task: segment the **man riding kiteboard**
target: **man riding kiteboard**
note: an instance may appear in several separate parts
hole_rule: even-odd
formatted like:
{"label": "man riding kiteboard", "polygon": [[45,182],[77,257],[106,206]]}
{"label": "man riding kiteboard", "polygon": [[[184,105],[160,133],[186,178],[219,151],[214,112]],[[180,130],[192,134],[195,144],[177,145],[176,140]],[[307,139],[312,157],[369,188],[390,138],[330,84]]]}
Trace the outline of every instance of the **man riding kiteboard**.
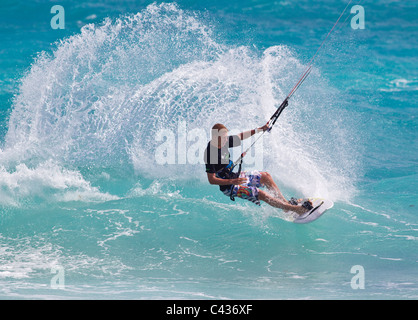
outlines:
{"label": "man riding kiteboard", "polygon": [[[212,131],[212,137],[205,151],[204,158],[206,166],[206,170],[209,183],[215,185],[219,185],[222,192],[233,200],[237,197],[248,200],[259,205],[261,200],[274,207],[282,209],[286,211],[291,211],[302,214],[313,208],[309,201],[304,202],[301,207],[293,197],[290,202],[285,199],[280,190],[268,172],[251,171],[232,172],[234,165],[230,158],[229,148],[240,146],[242,140],[246,139],[259,132],[263,132],[269,129],[268,123],[262,127],[248,131],[243,132],[237,135],[228,135],[228,129],[222,124],[218,123],[213,126]],[[272,194],[259,189],[259,188],[265,185]]]}

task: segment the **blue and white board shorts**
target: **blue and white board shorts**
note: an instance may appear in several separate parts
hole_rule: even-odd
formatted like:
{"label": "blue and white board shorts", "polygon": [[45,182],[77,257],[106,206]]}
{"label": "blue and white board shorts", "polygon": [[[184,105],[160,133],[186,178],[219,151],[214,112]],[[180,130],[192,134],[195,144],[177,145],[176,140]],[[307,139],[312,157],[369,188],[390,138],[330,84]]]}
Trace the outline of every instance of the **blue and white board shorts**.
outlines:
{"label": "blue and white board shorts", "polygon": [[[261,183],[261,173],[256,170],[251,172],[244,171],[240,173],[240,178],[247,178],[247,182],[241,185],[235,185],[232,189],[232,197],[238,197],[243,199],[248,200],[260,206],[260,202],[258,198],[258,188],[262,186]],[[229,197],[231,196],[231,188],[227,188],[229,189],[223,191],[224,194]]]}

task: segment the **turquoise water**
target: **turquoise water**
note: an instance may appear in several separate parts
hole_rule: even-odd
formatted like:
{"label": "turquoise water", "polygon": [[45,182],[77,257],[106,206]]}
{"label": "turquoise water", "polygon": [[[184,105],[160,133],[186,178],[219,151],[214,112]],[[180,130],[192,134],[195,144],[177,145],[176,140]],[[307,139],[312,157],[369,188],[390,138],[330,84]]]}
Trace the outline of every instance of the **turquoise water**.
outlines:
{"label": "turquoise water", "polygon": [[[308,225],[294,225],[285,214],[264,204],[260,207],[239,200],[232,202],[207,182],[201,145],[206,146],[212,124],[220,122],[237,132],[263,125],[292,88],[347,3],[343,1],[250,1],[224,2],[182,1],[167,3],[101,1],[102,2],[60,1],[65,11],[65,28],[54,30],[50,26],[52,4],[47,1],[2,1],[0,9],[0,298],[5,299],[95,298],[122,299],[418,299],[417,138],[417,5],[412,1],[362,1],[365,11],[365,29],[352,30],[348,10],[319,54],[311,74],[294,96],[271,133],[264,136],[244,162],[244,169],[268,170],[287,197],[321,196],[332,199],[336,205],[320,219]],[[357,274],[350,272],[354,265],[364,269],[364,289],[355,289]]]}

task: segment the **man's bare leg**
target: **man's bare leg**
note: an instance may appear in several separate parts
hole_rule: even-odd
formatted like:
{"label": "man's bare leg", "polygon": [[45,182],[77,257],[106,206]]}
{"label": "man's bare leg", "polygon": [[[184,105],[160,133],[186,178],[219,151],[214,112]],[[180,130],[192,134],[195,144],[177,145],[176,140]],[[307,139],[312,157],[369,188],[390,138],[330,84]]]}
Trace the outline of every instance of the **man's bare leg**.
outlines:
{"label": "man's bare leg", "polygon": [[273,191],[277,198],[278,198],[288,203],[288,202],[283,195],[271,176],[268,172],[261,172],[261,177],[260,181],[262,185],[263,183],[269,190]]}
{"label": "man's bare leg", "polygon": [[306,212],[308,210],[307,209],[301,206],[293,205],[289,204],[286,200],[282,200],[274,197],[265,192],[266,191],[259,190],[258,196],[259,200],[261,200],[274,207],[279,208],[286,211],[291,211],[295,212],[300,215]]}

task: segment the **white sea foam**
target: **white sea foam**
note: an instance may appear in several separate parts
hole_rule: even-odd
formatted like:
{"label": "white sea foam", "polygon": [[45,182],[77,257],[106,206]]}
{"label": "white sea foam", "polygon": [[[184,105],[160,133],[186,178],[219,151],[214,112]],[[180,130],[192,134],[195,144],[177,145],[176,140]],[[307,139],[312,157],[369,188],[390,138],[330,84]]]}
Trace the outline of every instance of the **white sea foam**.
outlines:
{"label": "white sea foam", "polygon": [[21,164],[17,165],[14,171],[7,171],[4,167],[0,167],[0,205],[13,206],[19,206],[24,203],[29,199],[40,198],[44,201],[103,201],[119,199],[119,198],[108,193],[103,193],[97,188],[91,185],[90,182],[86,181],[78,171],[65,169],[50,160],[35,167],[29,167],[25,164]]}
{"label": "white sea foam", "polygon": [[396,79],[389,81],[389,82],[385,88],[380,88],[379,91],[390,92],[412,91],[417,91],[418,89],[418,79],[414,79],[410,80],[402,78],[398,78],[400,79]]}

